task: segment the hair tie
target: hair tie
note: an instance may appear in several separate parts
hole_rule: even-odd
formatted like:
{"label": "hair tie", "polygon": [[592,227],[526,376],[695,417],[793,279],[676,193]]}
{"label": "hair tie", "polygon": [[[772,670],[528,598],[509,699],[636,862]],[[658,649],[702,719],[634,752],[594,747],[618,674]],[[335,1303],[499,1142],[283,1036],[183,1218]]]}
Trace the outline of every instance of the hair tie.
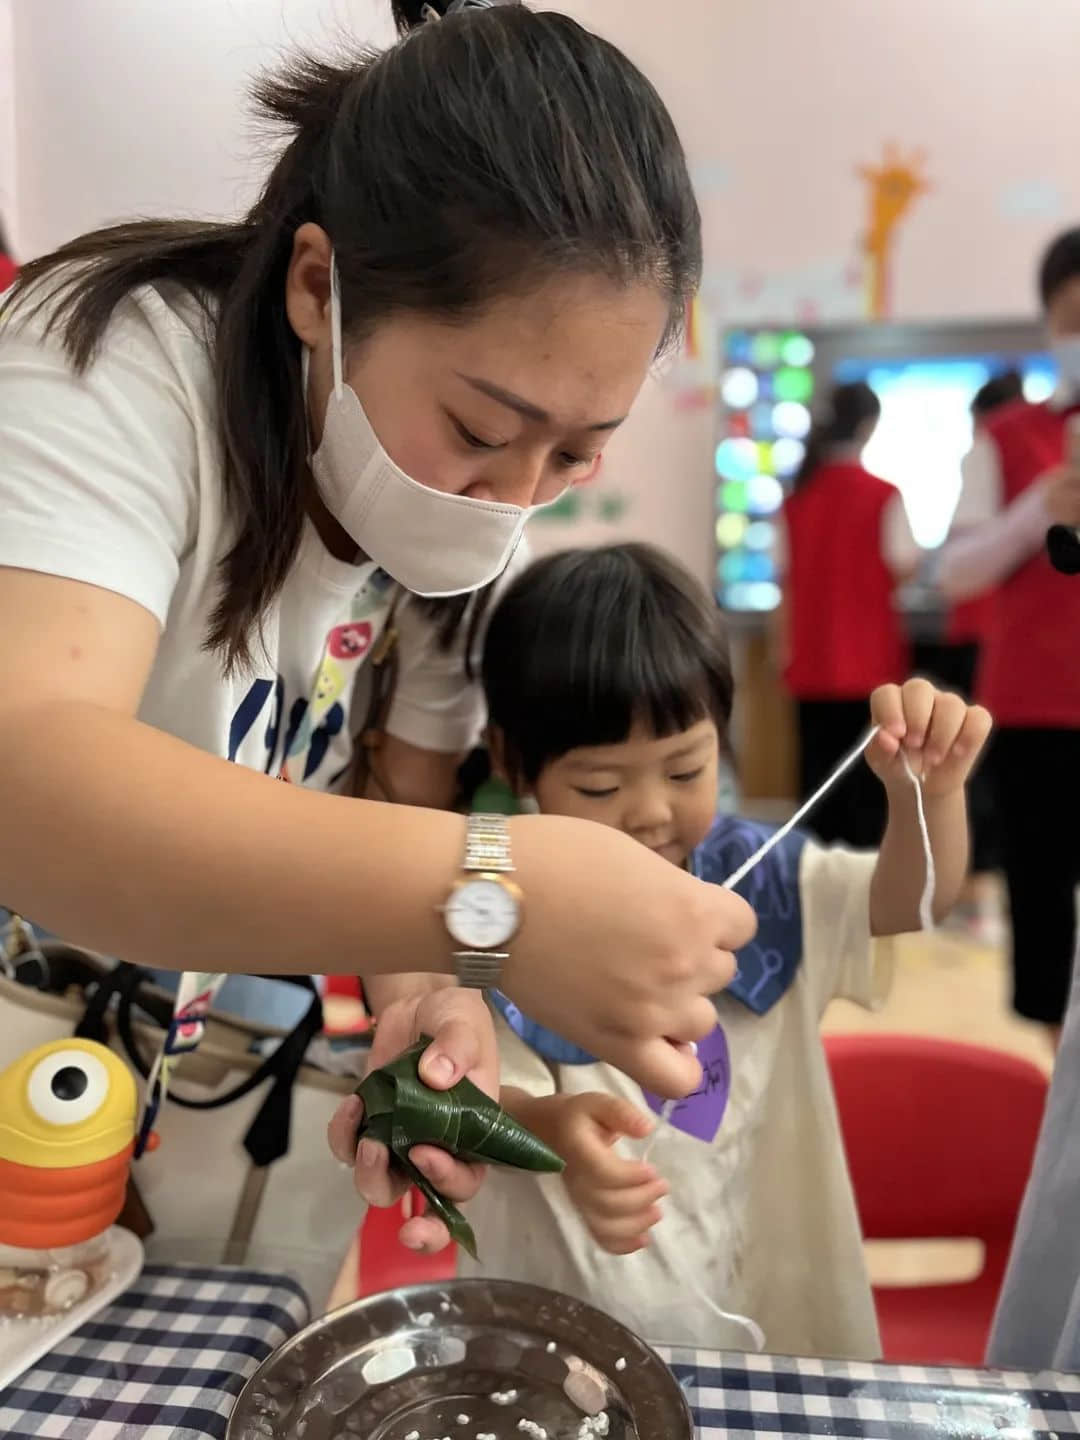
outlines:
{"label": "hair tie", "polygon": [[421,16],[424,21],[438,21],[453,14],[473,9],[480,9],[493,8],[500,0],[450,0],[444,13],[437,10],[433,4],[426,4],[422,7]]}

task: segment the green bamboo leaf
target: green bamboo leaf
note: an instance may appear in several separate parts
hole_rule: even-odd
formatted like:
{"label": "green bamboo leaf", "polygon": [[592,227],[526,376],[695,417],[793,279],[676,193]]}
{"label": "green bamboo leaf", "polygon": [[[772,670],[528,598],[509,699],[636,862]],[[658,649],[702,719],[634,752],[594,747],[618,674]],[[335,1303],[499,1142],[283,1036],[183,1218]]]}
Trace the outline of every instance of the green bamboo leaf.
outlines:
{"label": "green bamboo leaf", "polygon": [[431,1091],[419,1078],[419,1062],[431,1041],[423,1037],[417,1044],[365,1078],[356,1091],[364,1103],[364,1116],[357,1133],[358,1140],[366,1136],[387,1146],[393,1167],[408,1178],[423,1193],[431,1211],[445,1222],[453,1240],[476,1259],[475,1237],[466,1219],[409,1160],[409,1151],[416,1145],[431,1143],[466,1161],[509,1166],[536,1172],[560,1173],[565,1168],[561,1158],[533,1134],[510,1117],[499,1105],[466,1078],[447,1091]]}

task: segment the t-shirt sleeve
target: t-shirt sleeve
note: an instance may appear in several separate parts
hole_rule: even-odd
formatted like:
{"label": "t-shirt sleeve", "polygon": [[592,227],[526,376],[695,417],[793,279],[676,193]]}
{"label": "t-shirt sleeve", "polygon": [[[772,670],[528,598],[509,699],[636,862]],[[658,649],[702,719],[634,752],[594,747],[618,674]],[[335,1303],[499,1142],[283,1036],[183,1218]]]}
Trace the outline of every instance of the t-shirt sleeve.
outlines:
{"label": "t-shirt sleeve", "polygon": [[831,1000],[843,997],[867,1009],[877,1009],[887,998],[894,974],[895,942],[890,938],[873,938],[870,929],[870,886],[877,859],[877,852],[864,852],[807,842],[801,857],[800,890],[803,915],[804,968],[815,996],[818,1014],[823,1014]]}
{"label": "t-shirt sleeve", "polygon": [[164,624],[179,571],[180,557],[193,538],[197,509],[198,450],[192,408],[172,362],[136,302],[124,302],[107,332],[101,353],[84,376],[74,374],[57,338],[43,338],[35,326],[13,316],[0,336],[0,564],[93,584],[134,600]]}
{"label": "t-shirt sleeve", "polygon": [[197,510],[197,446],[192,407],[174,366],[137,303],[128,300],[116,313],[99,355],[83,377],[74,373],[57,338],[44,338],[34,324],[11,318],[0,341],[0,564],[99,586],[134,600],[164,625],[184,550],[192,542]]}
{"label": "t-shirt sleeve", "polygon": [[[387,732],[418,748],[445,754],[463,753],[478,741],[485,725],[486,711],[479,678],[469,679],[465,653],[471,627],[466,617],[449,648],[443,648],[438,635],[439,621],[412,597],[402,605],[398,621],[400,666],[394,698],[387,722]],[[489,617],[504,590],[530,561],[525,541],[521,542],[504,574],[497,581],[486,612]],[[482,632],[477,638],[477,644],[482,643]],[[478,657],[474,654],[474,674]]]}

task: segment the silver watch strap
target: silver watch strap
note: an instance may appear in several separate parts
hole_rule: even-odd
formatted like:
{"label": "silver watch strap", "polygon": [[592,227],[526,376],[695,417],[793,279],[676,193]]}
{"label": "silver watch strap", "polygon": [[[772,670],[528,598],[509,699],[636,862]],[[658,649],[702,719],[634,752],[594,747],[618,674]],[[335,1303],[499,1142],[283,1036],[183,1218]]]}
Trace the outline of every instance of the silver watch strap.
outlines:
{"label": "silver watch strap", "polygon": [[453,956],[455,975],[459,985],[465,988],[484,989],[497,988],[501,980],[503,967],[510,957],[507,952],[456,952]]}
{"label": "silver watch strap", "polygon": [[512,863],[508,819],[505,815],[487,814],[472,814],[468,817],[465,853],[463,868],[466,872],[512,873],[515,867]]}

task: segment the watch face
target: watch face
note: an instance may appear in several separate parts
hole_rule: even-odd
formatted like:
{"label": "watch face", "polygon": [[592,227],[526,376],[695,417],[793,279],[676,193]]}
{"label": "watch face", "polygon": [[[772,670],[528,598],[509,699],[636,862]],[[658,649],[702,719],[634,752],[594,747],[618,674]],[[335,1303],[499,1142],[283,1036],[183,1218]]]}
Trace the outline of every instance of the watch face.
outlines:
{"label": "watch face", "polygon": [[445,921],[451,937],[465,949],[482,951],[495,949],[507,943],[517,931],[520,915],[519,903],[510,888],[498,881],[481,878],[465,882],[454,891],[445,908]]}

